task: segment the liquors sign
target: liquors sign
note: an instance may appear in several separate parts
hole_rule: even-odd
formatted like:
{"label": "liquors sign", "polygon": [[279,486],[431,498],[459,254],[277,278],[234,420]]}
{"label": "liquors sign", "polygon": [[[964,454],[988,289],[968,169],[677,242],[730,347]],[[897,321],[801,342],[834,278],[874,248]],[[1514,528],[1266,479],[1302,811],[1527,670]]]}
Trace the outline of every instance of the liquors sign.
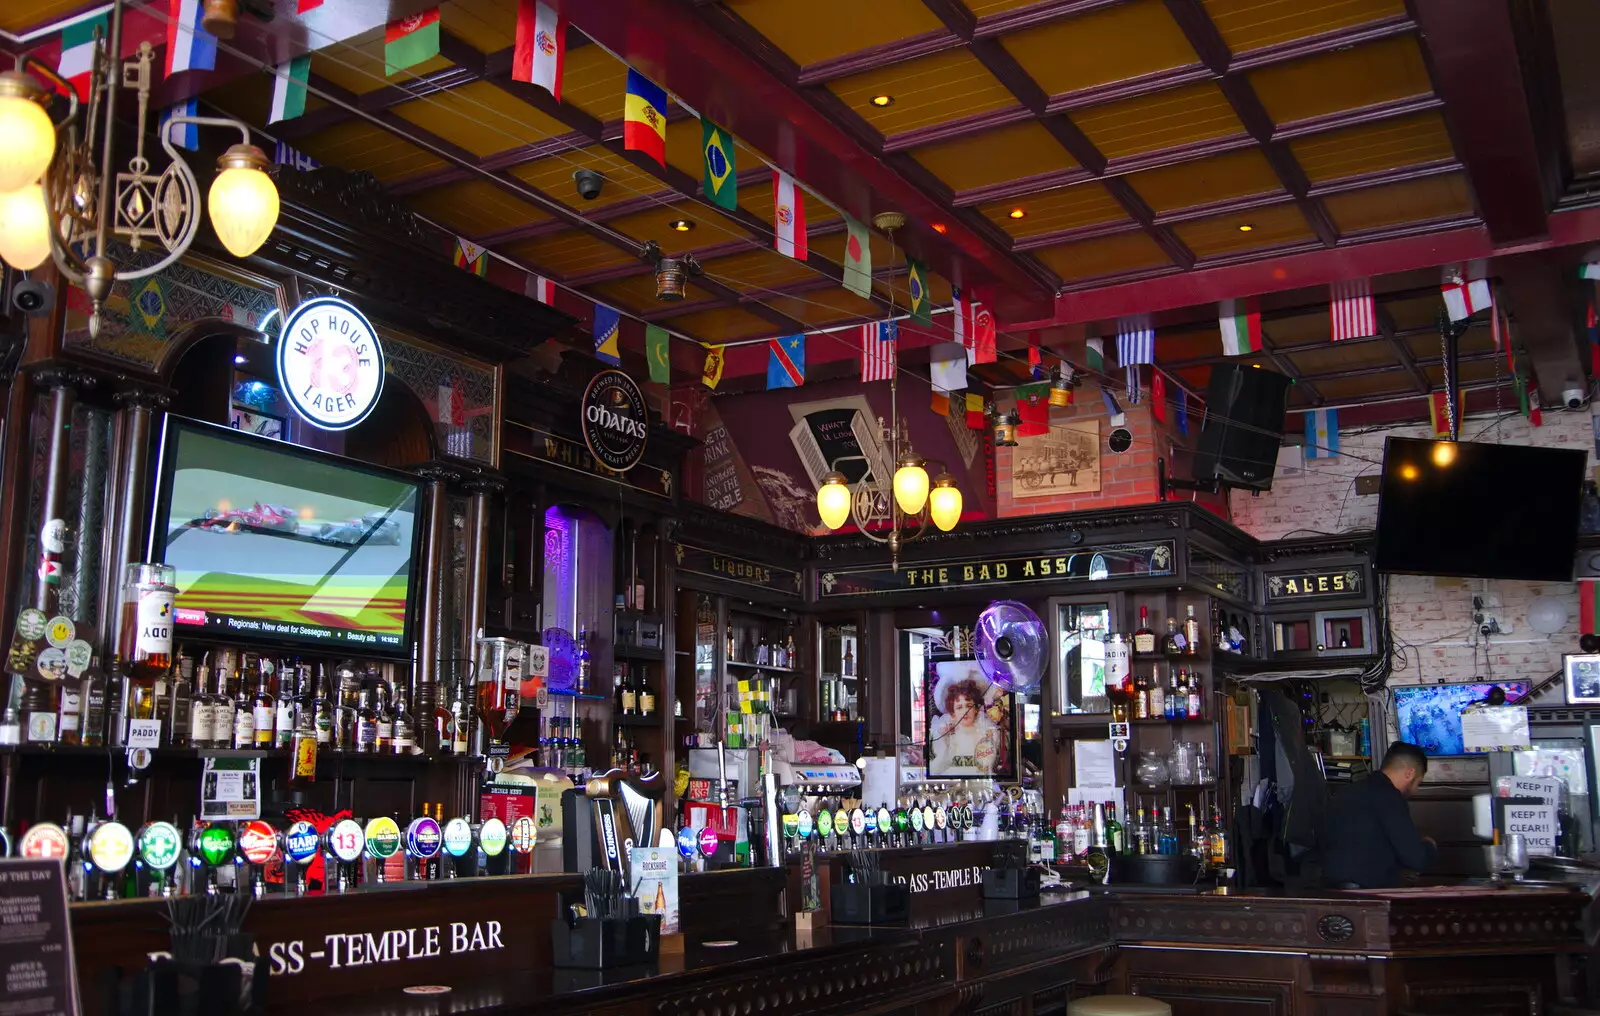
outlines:
{"label": "liquors sign", "polygon": [[360,424],[375,408],[384,384],[385,366],[381,345],[371,323],[351,303],[332,297],[319,297],[301,304],[287,318],[279,340],[276,361],[279,384],[295,412],[318,429],[340,432]]}
{"label": "liquors sign", "polygon": [[603,370],[590,381],[581,404],[581,427],[586,445],[595,459],[607,468],[616,472],[625,472],[639,463],[643,456],[648,434],[648,415],[642,391],[627,374],[616,370]]}

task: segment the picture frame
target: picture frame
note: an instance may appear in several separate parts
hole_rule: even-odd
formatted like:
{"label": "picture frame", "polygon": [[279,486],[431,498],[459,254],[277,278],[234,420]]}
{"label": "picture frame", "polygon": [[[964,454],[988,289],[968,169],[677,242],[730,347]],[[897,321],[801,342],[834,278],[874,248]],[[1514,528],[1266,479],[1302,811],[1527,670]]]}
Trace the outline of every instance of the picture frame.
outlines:
{"label": "picture frame", "polygon": [[928,778],[936,779],[987,778],[1006,782],[1017,778],[1017,732],[1018,720],[1016,694],[1004,691],[987,678],[975,658],[958,658],[941,654],[929,654],[925,664],[927,672],[923,687],[927,727],[925,751]]}
{"label": "picture frame", "polygon": [[1563,661],[1566,700],[1569,705],[1600,705],[1600,653],[1592,654],[1564,654]]}

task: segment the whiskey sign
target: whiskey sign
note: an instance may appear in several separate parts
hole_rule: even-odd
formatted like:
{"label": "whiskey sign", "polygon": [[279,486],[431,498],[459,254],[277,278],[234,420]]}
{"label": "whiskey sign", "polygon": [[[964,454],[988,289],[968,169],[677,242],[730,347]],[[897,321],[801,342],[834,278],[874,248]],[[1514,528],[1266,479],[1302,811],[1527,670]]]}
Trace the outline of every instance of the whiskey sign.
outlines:
{"label": "whiskey sign", "polygon": [[1312,570],[1273,574],[1268,576],[1266,582],[1267,601],[1271,603],[1319,598],[1361,596],[1365,591],[1364,574],[1361,568],[1339,568],[1323,570]]}
{"label": "whiskey sign", "polygon": [[623,471],[611,468],[595,456],[585,444],[515,421],[508,421],[504,431],[504,451],[537,461],[546,465],[612,480],[637,490],[670,499],[673,494],[673,477],[670,471],[641,464]]}

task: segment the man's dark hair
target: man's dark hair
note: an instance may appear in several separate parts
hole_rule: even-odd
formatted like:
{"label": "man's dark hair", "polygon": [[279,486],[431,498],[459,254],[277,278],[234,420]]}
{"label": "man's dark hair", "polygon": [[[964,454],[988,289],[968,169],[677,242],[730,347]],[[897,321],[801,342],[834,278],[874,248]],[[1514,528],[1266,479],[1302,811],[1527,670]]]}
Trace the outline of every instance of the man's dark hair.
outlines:
{"label": "man's dark hair", "polygon": [[1381,768],[1386,769],[1393,765],[1412,766],[1422,773],[1426,773],[1428,769],[1428,759],[1422,748],[1415,744],[1402,741],[1395,741],[1389,747],[1382,761]]}

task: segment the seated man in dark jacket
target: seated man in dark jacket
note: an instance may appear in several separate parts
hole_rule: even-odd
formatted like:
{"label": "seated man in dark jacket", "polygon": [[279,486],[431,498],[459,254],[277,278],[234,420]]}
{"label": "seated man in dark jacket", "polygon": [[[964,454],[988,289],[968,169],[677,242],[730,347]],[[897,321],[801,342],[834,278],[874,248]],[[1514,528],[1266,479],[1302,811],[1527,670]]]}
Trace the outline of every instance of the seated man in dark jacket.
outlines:
{"label": "seated man in dark jacket", "polygon": [[1427,755],[1415,744],[1398,741],[1389,747],[1379,772],[1335,795],[1326,817],[1322,866],[1324,883],[1333,888],[1391,888],[1401,885],[1401,869],[1420,871],[1430,867],[1436,860],[1435,842],[1420,834],[1412,820],[1406,800],[1422,781],[1428,767]]}

